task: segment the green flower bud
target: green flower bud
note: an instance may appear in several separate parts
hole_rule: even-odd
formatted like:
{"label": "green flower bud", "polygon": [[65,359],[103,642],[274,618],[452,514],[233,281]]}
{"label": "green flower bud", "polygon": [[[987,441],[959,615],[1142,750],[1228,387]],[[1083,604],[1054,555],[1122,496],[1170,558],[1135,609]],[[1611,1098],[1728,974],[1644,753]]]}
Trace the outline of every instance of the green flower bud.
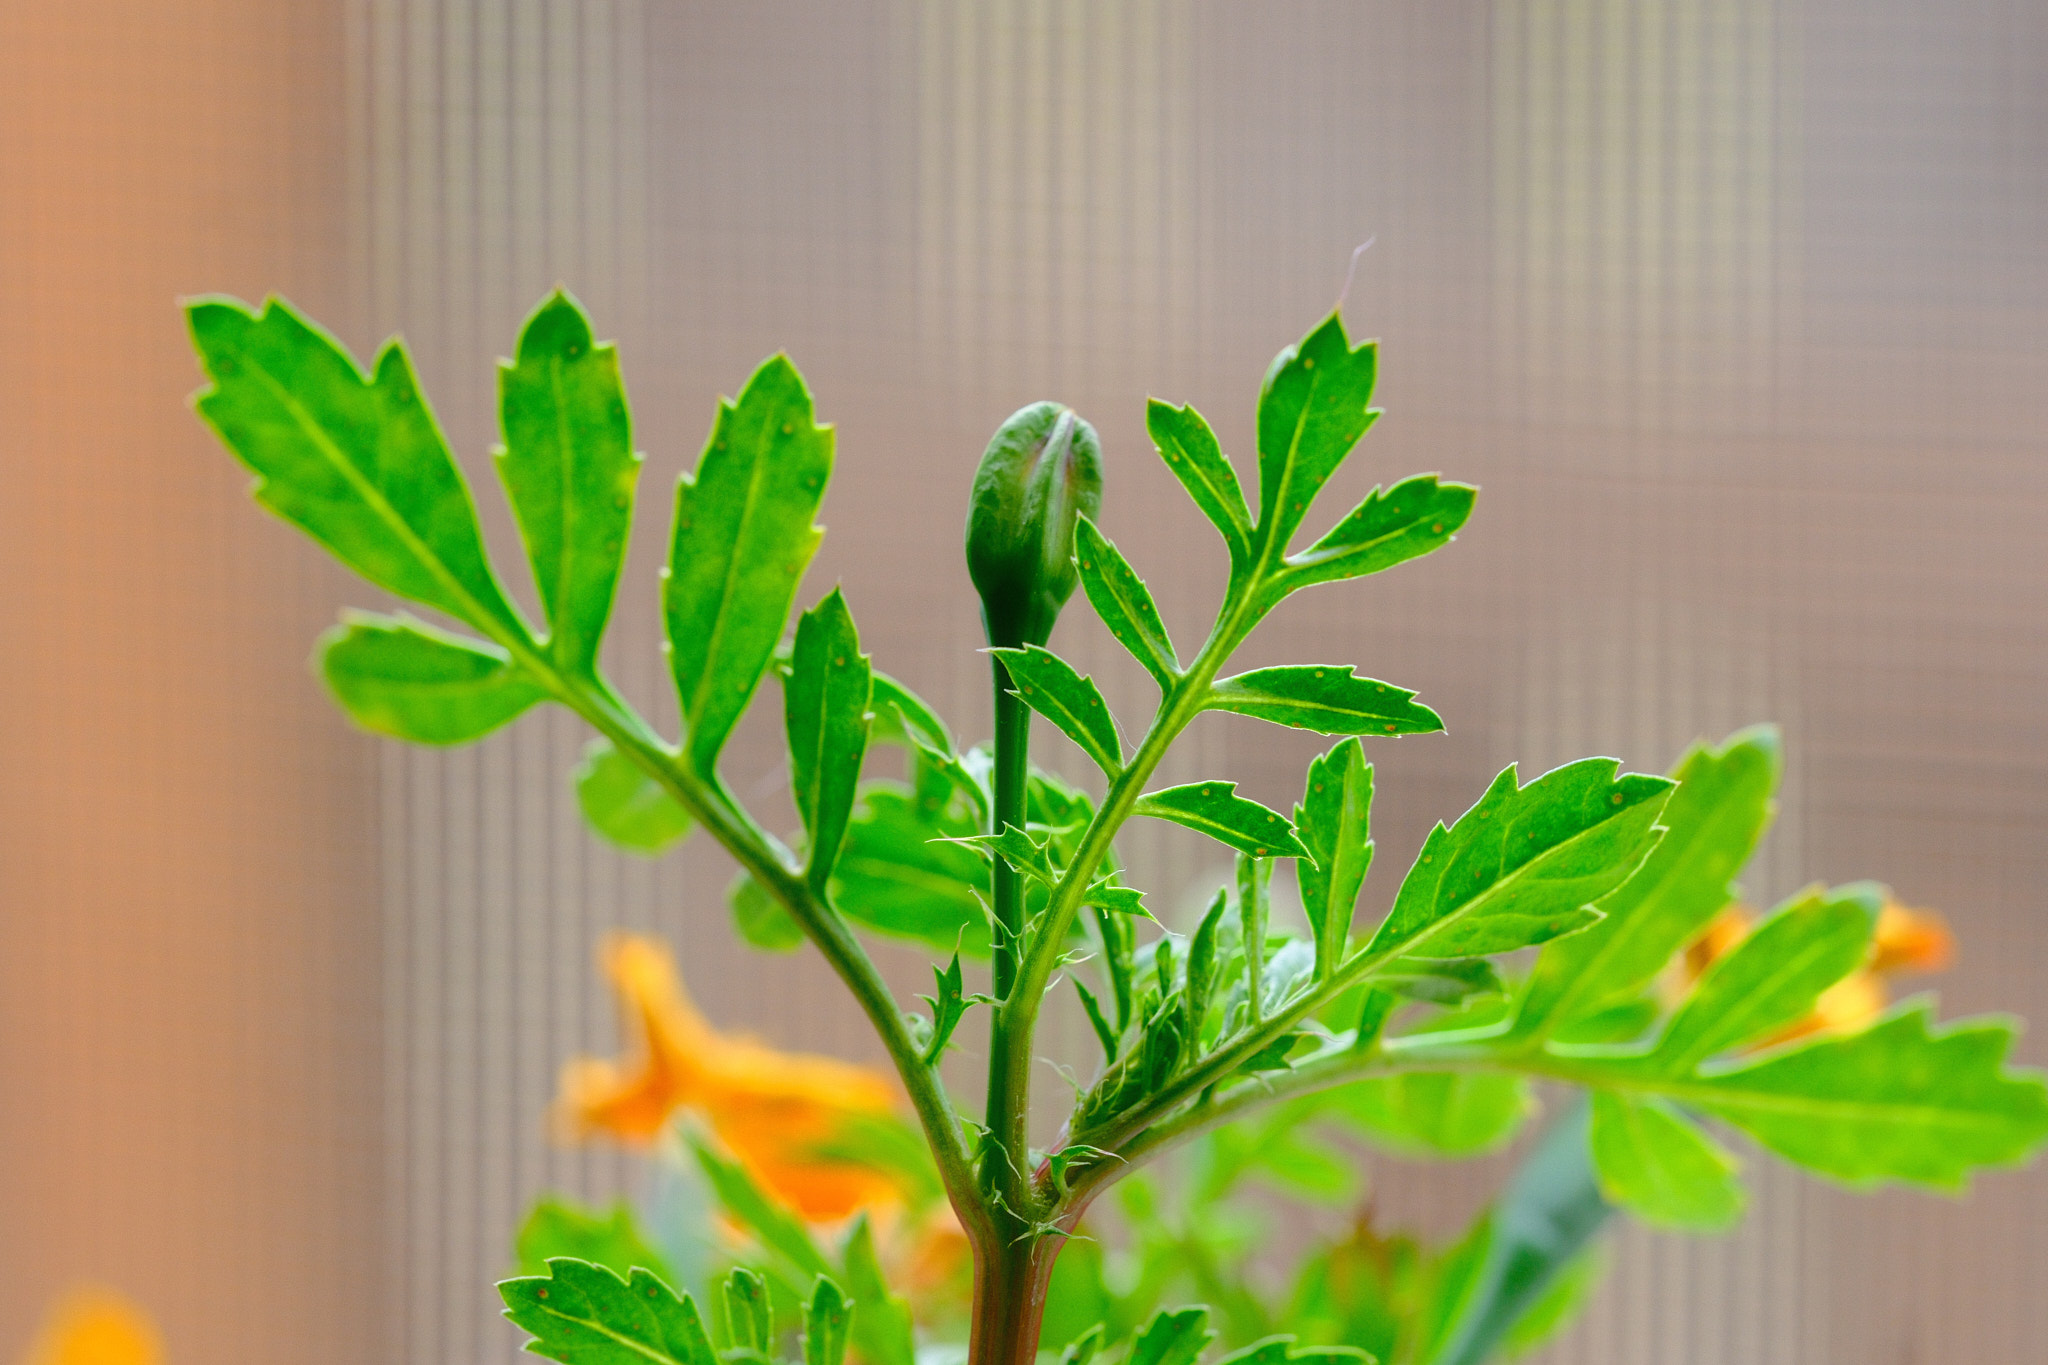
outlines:
{"label": "green flower bud", "polygon": [[974,477],[964,545],[970,576],[982,600],[986,635],[992,646],[1007,647],[1044,643],[1077,580],[1072,544],[1080,515],[1096,516],[1101,502],[1100,447],[1095,429],[1066,406],[1040,401],[1018,411],[1000,427],[985,451]]}

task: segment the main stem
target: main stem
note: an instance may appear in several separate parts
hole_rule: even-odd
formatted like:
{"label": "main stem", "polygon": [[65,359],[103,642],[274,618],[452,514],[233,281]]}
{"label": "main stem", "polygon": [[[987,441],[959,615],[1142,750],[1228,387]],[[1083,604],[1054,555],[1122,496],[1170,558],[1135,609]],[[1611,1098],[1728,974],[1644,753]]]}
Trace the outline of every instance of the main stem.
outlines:
{"label": "main stem", "polygon": [[[1004,1064],[1014,1045],[1029,1046],[1029,1040],[1004,1037],[1006,1022],[999,1007],[991,1017],[996,1037],[991,1047],[985,1115],[987,1129],[981,1161],[981,1186],[989,1206],[988,1246],[977,1245],[976,1340],[982,1339],[981,1303],[986,1299],[992,1311],[1015,1294],[1036,1240],[1025,1203],[1028,1197],[1028,1089]],[[1003,662],[992,658],[995,730],[991,833],[1026,825],[1030,711],[1013,687]],[[1014,992],[1021,955],[1024,915],[1022,878],[1001,856],[993,861],[992,907],[996,928],[992,957],[993,993],[1000,1002]]]}
{"label": "main stem", "polygon": [[1029,1236],[1013,1241],[996,1240],[975,1246],[974,1295],[970,1324],[969,1365],[1033,1365],[1039,1346],[1050,1276],[1055,1257],[1065,1238],[1055,1236]]}

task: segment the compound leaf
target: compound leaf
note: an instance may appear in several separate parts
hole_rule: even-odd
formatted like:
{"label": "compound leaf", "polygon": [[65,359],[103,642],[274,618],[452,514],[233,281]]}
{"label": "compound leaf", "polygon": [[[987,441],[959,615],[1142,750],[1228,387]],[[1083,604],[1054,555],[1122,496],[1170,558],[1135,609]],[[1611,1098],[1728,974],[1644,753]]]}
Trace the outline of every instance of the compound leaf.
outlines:
{"label": "compound leaf", "polygon": [[1376,378],[1377,344],[1369,341],[1352,348],[1338,313],[1333,314],[1298,343],[1281,351],[1268,370],[1258,402],[1257,417],[1261,508],[1254,542],[1262,552],[1283,552],[1317,493],[1379,414],[1369,406]]}
{"label": "compound leaf", "polygon": [[812,398],[793,364],[779,353],[758,367],[736,400],[723,400],[698,468],[679,482],[664,605],[670,659],[688,728],[684,748],[696,770],[707,775],[770,663],[802,576],[823,534],[814,522],[833,463],[833,432],[814,423]]}
{"label": "compound leaf", "polygon": [[496,453],[498,468],[518,523],[550,627],[549,650],[558,666],[576,675],[590,673],[613,601],[630,527],[641,457],[632,450],[630,420],[615,347],[595,344],[587,316],[574,299],[558,289],[528,318],[519,337],[516,359],[499,366],[500,419],[504,443]]}
{"label": "compound leaf", "polygon": [[836,588],[818,606],[800,616],[785,694],[785,717],[795,803],[809,835],[807,877],[813,887],[823,890],[850,819],[868,739],[872,671],[868,657],[860,652],[858,632],[840,590]]}
{"label": "compound leaf", "polygon": [[1234,566],[1248,559],[1250,547],[1251,519],[1236,473],[1205,419],[1191,406],[1176,407],[1156,399],[1148,401],[1147,427],[1158,453],[1224,539]]}
{"label": "compound leaf", "polygon": [[1695,747],[1673,772],[1678,783],[1659,818],[1667,830],[1638,871],[1599,903],[1605,918],[1587,929],[1547,945],[1539,957],[1519,1008],[1517,1031],[1542,1036],[1566,1022],[1593,1015],[1614,1002],[1642,992],[1680,948],[1697,937],[1714,915],[1734,898],[1733,882],[1770,820],[1781,765],[1776,730],[1759,727],[1736,734],[1717,749]]}
{"label": "compound leaf", "polygon": [[1019,695],[1034,711],[1049,720],[1078,745],[1112,779],[1122,768],[1121,741],[1114,718],[1093,679],[1080,675],[1060,657],[1034,644],[1020,649],[995,649],[988,651],[1002,661]]}
{"label": "compound leaf", "polygon": [[1076,528],[1076,562],[1086,597],[1112,635],[1155,677],[1163,691],[1169,689],[1180,670],[1174,648],[1148,589],[1110,541],[1106,540],[1088,517],[1082,516]]}
{"label": "compound leaf", "polygon": [[1503,771],[1479,802],[1447,830],[1440,824],[1431,832],[1367,951],[1377,958],[1482,956],[1540,943],[1598,921],[1594,904],[1624,881],[1654,845],[1657,817],[1672,784],[1661,778],[1638,774],[1618,775],[1615,760],[1593,758],[1569,764],[1520,787],[1513,765]]}
{"label": "compound leaf", "polygon": [[1307,857],[1286,818],[1268,807],[1234,795],[1236,783],[1211,781],[1185,785],[1146,794],[1135,803],[1131,813],[1177,822],[1254,857]]}
{"label": "compound leaf", "polygon": [[323,680],[350,717],[365,729],[415,743],[449,746],[471,742],[507,723],[547,696],[495,645],[445,632],[407,615],[389,616],[351,611],[317,643],[316,655]]}
{"label": "compound leaf", "polygon": [[1601,1091],[1593,1093],[1589,1145],[1604,1196],[1655,1227],[1696,1232],[1723,1232],[1739,1221],[1746,1201],[1735,1160],[1685,1116],[1656,1097],[1632,1097]]}
{"label": "compound leaf", "polygon": [[386,343],[369,378],[335,340],[273,296],[258,314],[236,299],[203,299],[187,306],[189,331],[213,385],[196,397],[196,409],[238,459],[258,477],[252,493],[262,506],[296,525],[371,582],[405,598],[446,612],[489,635],[527,635],[490,570],[470,493],[419,388],[402,342]]}
{"label": "compound leaf", "polygon": [[505,1316],[534,1336],[526,1350],[570,1365],[720,1365],[694,1301],[686,1294],[680,1297],[649,1270],[636,1268],[627,1276],[569,1257],[548,1261],[549,1276],[514,1278],[497,1286],[506,1306]]}
{"label": "compound leaf", "polygon": [[606,738],[592,739],[573,777],[579,806],[588,824],[613,845],[644,856],[658,856],[692,829],[692,819],[674,797]]}
{"label": "compound leaf", "polygon": [[1279,724],[1330,735],[1439,733],[1445,727],[1436,712],[1411,700],[1416,693],[1356,675],[1346,666],[1291,665],[1260,669],[1217,681],[1205,701],[1205,707],[1247,715]]}

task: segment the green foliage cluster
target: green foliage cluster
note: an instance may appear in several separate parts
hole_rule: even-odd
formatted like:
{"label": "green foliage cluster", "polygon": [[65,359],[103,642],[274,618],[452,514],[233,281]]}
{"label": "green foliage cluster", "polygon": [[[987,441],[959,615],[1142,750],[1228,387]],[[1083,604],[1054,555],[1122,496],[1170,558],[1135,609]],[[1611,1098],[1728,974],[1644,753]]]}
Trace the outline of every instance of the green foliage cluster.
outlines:
{"label": "green foliage cluster", "polygon": [[[616,356],[562,293],[536,310],[500,373],[500,475],[526,549],[543,621],[529,621],[491,567],[468,488],[396,341],[367,369],[284,303],[195,302],[189,324],[209,379],[197,410],[256,476],[255,497],[384,590],[439,617],[351,612],[321,643],[317,666],[340,704],[365,728],[424,745],[470,743],[543,701],[570,707],[597,732],[575,782],[590,822],[627,849],[654,854],[699,827],[740,865],[730,900],[740,933],[765,948],[811,942],[844,980],[890,1053],[978,1262],[971,1353],[977,1365],[1031,1361],[1056,1261],[1098,1194],[1154,1158],[1200,1140],[1217,1163],[1235,1131],[1265,1134],[1238,1161],[1313,1168],[1301,1125],[1334,1113],[1387,1147],[1459,1154],[1502,1141],[1530,1110],[1529,1084],[1558,1081],[1591,1097],[1548,1168],[1465,1243],[1380,1279],[1381,1326],[1355,1329],[1389,1360],[1476,1361],[1561,1292],[1554,1288],[1608,1202],[1665,1228],[1722,1229],[1743,1207],[1735,1161],[1706,1125],[1730,1126],[1792,1163],[1846,1184],[1962,1189],[1975,1169],[2019,1164],[2048,1136],[2048,1090],[2005,1064],[2015,1024],[1998,1016],[1940,1025],[1926,1000],[1909,1001],[1860,1033],[1768,1045],[1868,955],[1879,896],[1862,885],[1799,894],[1667,1009],[1655,978],[1722,906],[1769,819],[1780,759],[1768,730],[1693,750],[1667,779],[1592,757],[1527,780],[1509,766],[1460,818],[1432,830],[1379,923],[1357,924],[1376,785],[1364,742],[1442,729],[1412,692],[1334,662],[1226,671],[1258,622],[1298,590],[1379,573],[1445,546],[1472,513],[1474,488],[1424,474],[1377,489],[1297,550],[1317,495],[1374,421],[1375,345],[1353,343],[1334,314],[1274,360],[1258,396],[1255,499],[1198,411],[1153,401],[1146,422],[1160,455],[1225,544],[1230,576],[1207,638],[1189,655],[1174,643],[1143,578],[1099,527],[1101,457],[1092,429],[1056,404],[1029,407],[999,433],[975,481],[967,548],[991,631],[996,743],[964,748],[932,708],[872,663],[838,589],[790,619],[813,552],[835,446],[793,364],[773,356],[719,409],[697,467],[678,482],[661,601],[679,727],[674,741],[620,699],[598,662],[633,515],[639,468]],[[542,1353],[573,1362],[769,1359],[765,1278],[729,1279],[712,1329],[653,1272],[558,1258],[503,1293]],[[802,1292],[805,1365],[837,1365],[851,1331],[865,1360],[906,1362],[910,1320],[855,1243],[829,1256],[760,1207],[746,1217],[784,1263],[785,1297]],[[1219,710],[1332,737],[1290,814],[1245,799],[1225,777],[1155,788],[1160,761],[1197,716]],[[1232,851],[1236,877],[1188,935],[1155,930],[1112,845],[1133,816],[1178,823]],[[1103,1056],[1049,1150],[1028,1144],[1034,1029],[1058,975],[1072,975]],[[780,683],[798,829],[779,839],[727,787],[718,758],[765,678]],[[1150,718],[1115,717],[1098,685],[1043,645],[1074,584],[1160,692]],[[924,1014],[906,1011],[870,963],[859,930],[951,953]],[[978,1119],[959,1112],[936,1067],[970,1007],[989,1010],[989,1089]],[[1210,1341],[1208,1311],[1188,1308],[1129,1323],[1128,1365],[1191,1365]],[[1032,714],[1066,734],[1101,772],[1098,798],[1028,763]],[[1344,1304],[1302,1288],[1277,1331],[1328,1337]],[[1224,1359],[1264,1365],[1347,1353],[1275,1335]],[[1277,863],[1292,863],[1308,932],[1276,923],[1268,885]],[[969,993],[958,955],[992,959],[989,992]],[[1066,1359],[1086,1365],[1116,1334],[1078,1331]],[[876,745],[901,751],[902,778],[869,773]],[[1222,1278],[1217,1312],[1252,1321]],[[1315,1273],[1334,1284],[1344,1257],[1333,1247]]]}

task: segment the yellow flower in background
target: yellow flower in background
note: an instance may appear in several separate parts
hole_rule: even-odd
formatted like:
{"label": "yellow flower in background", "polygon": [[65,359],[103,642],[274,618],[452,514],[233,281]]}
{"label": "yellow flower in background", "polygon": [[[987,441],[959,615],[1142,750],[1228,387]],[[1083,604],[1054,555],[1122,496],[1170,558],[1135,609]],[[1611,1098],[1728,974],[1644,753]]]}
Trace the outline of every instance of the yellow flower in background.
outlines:
{"label": "yellow flower in background", "polygon": [[[1953,962],[1955,949],[1953,935],[1938,913],[1909,908],[1887,898],[1876,925],[1868,958],[1863,966],[1823,992],[1808,1015],[1764,1042],[1773,1045],[1820,1033],[1850,1033],[1873,1022],[1889,1003],[1888,979],[1894,975],[1945,971]],[[1680,960],[1676,984],[1681,995],[1712,965],[1746,937],[1756,918],[1756,911],[1737,903],[1726,908],[1685,951]]]}
{"label": "yellow flower in background", "polygon": [[688,997],[667,946],[648,936],[614,933],[600,946],[600,962],[620,996],[626,1031],[638,1044],[630,1060],[574,1059],[563,1069],[557,1111],[558,1124],[572,1140],[604,1135],[634,1145],[652,1141],[680,1110],[697,1114],[757,1182],[809,1221],[828,1222],[901,1201],[897,1179],[875,1167],[823,1159],[817,1149],[859,1118],[892,1115],[897,1104],[894,1084],[884,1073],[828,1057],[780,1052],[750,1038],[718,1032],[705,1020]]}
{"label": "yellow flower in background", "polygon": [[159,1334],[151,1318],[129,1299],[107,1288],[83,1286],[72,1289],[55,1305],[24,1358],[23,1365],[160,1365],[163,1355]]}

